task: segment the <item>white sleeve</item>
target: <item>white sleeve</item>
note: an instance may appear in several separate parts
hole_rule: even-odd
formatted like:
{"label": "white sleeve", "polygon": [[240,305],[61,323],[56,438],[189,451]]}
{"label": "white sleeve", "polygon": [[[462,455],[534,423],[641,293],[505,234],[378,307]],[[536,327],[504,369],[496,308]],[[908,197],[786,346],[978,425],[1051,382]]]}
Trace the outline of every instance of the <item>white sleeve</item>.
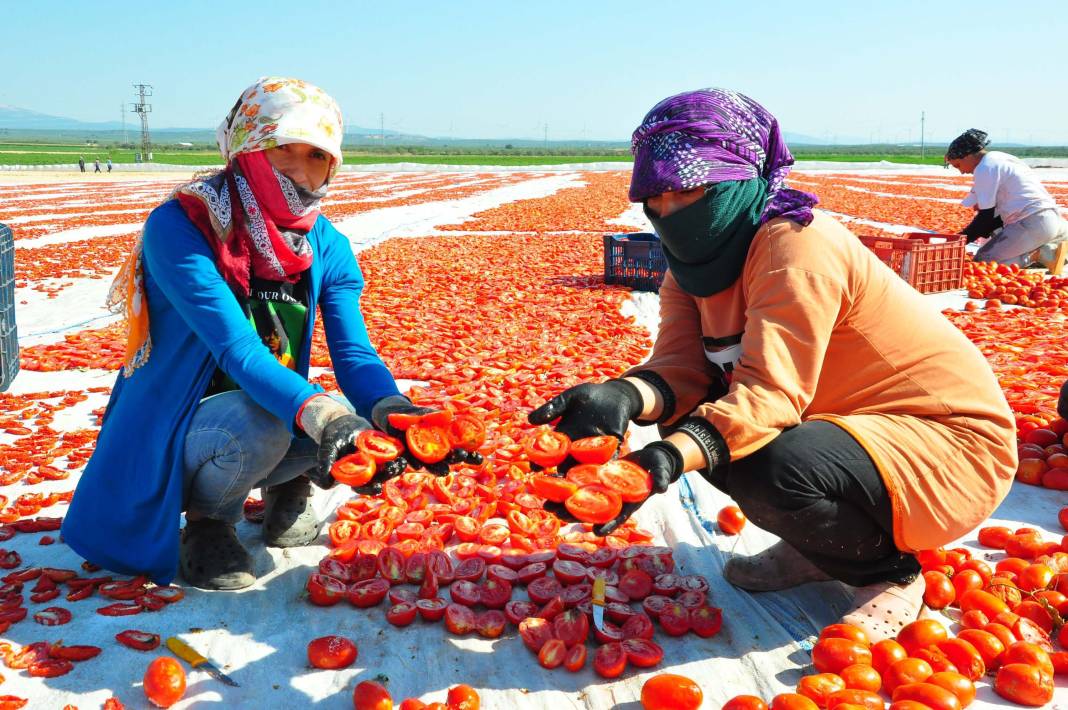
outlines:
{"label": "white sleeve", "polygon": [[962,201],[961,204],[965,207],[974,207],[977,203],[977,199],[974,186],[973,187]]}
{"label": "white sleeve", "polygon": [[975,197],[977,207],[981,210],[996,207],[996,197],[1000,175],[1000,171],[995,168],[985,167],[981,165],[976,168],[972,193]]}

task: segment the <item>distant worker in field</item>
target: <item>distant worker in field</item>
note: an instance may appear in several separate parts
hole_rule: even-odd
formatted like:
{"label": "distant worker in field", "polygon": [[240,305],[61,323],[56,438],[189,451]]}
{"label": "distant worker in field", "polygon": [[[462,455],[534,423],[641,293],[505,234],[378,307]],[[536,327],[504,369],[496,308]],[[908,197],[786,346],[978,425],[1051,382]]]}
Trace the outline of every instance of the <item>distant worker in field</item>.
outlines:
{"label": "distant worker in field", "polygon": [[[630,422],[659,424],[665,437],[625,457],[651,472],[655,492],[663,492],[685,472],[696,471],[712,485],[731,496],[752,522],[782,539],[761,554],[728,560],[723,575],[734,585],[751,591],[772,591],[831,578],[856,587],[853,607],[842,619],[863,629],[872,640],[891,637],[920,613],[924,586],[915,552],[948,544],[985,521],[1009,491],[1017,463],[1014,419],[991,368],[978,349],[931,304],[878,259],[843,224],[814,208],[818,198],[784,185],[793,160],[774,117],[752,99],[732,91],[709,89],[675,95],[655,105],[632,135],[634,160],[630,199],[641,204],[660,237],[669,268],[660,290],[660,326],[650,358],[618,379],[572,386],[528,415],[532,424],[552,423],[573,439],[604,434],[622,438]],[[633,502],[614,520],[593,530],[608,535],[641,505]]]}
{"label": "distant worker in field", "polygon": [[80,172],[84,173],[86,170],[86,166],[85,161],[83,156],[80,156],[78,162]]}
{"label": "distant worker in field", "polygon": [[108,173],[112,172],[113,164],[112,160],[109,156],[106,161],[107,171]]}
{"label": "distant worker in field", "polygon": [[98,173],[102,172],[101,170],[101,166],[99,158],[95,158],[97,159],[94,159],[94,173]]}
{"label": "distant worker in field", "polygon": [[1068,248],[1068,224],[1060,215],[1055,201],[1032,170],[1020,159],[1010,154],[986,149],[990,142],[986,133],[977,129],[969,129],[952,141],[945,156],[947,162],[964,174],[974,174],[973,187],[961,204],[977,211],[974,218],[962,232],[970,242],[987,237],[974,256],[976,260],[1028,266],[1034,263],[1042,264],[1055,273],[1060,273]]}
{"label": "distant worker in field", "polygon": [[[334,484],[330,469],[337,458],[354,452],[356,435],[374,425],[385,430],[389,413],[428,413],[400,394],[394,379],[371,345],[359,303],[365,281],[348,242],[320,212],[320,202],[341,163],[342,117],[336,102],[319,88],[292,78],[264,78],[244,91],[216,133],[226,168],[182,186],[149,216],[140,239],[113,285],[108,304],[127,317],[128,337],[124,363],[113,389],[94,452],[78,484],[62,528],[65,541],[84,558],[115,572],[144,575],[167,585],[179,571],[189,585],[207,589],[238,589],[256,581],[253,558],[234,532],[248,494],[255,486],[264,488],[264,543],[277,547],[306,545],[317,537],[320,525],[312,506],[310,480],[325,488]],[[330,397],[307,379],[317,313],[321,313],[332,364],[345,399]],[[187,525],[178,535],[183,510]],[[383,476],[398,472],[382,465]]]}

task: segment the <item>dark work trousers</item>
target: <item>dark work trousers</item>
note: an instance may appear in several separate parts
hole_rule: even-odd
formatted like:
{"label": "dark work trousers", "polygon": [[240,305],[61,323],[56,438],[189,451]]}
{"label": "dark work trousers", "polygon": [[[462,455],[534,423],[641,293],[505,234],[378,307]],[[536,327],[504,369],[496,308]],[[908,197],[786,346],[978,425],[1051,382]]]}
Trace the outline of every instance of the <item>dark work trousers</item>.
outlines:
{"label": "dark work trousers", "polygon": [[827,574],[850,585],[861,586],[885,581],[908,582],[915,578],[921,567],[913,555],[900,552],[893,542],[891,498],[877,468],[863,447],[847,431],[827,421],[809,421],[784,431],[763,448],[712,473],[703,470],[706,479],[733,498],[750,521],[786,541]]}

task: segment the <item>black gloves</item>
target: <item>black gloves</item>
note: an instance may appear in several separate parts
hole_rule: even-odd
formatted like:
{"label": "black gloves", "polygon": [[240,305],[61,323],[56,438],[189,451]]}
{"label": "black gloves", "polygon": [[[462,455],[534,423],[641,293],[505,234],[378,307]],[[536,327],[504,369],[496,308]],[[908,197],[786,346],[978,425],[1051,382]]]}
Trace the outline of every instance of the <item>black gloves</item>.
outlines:
{"label": "black gloves", "polygon": [[1068,420],[1068,380],[1062,386],[1057,407],[1057,412],[1062,419]]}
{"label": "black gloves", "polygon": [[[683,457],[675,445],[667,441],[657,441],[622,458],[634,463],[649,472],[652,478],[653,494],[662,493],[683,474]],[[608,535],[625,522],[645,501],[630,503],[624,503],[620,512],[612,521],[594,526],[593,531],[598,536]],[[563,519],[575,521],[563,504],[546,503],[545,508],[550,510]]]}
{"label": "black gloves", "polygon": [[388,421],[388,416],[393,413],[419,415],[430,413],[433,409],[414,405],[408,398],[401,395],[393,395],[379,400],[372,409],[371,420],[376,428],[400,439],[404,440],[404,432],[390,425]]}
{"label": "black gloves", "polygon": [[336,482],[331,473],[331,469],[337,460],[356,451],[356,439],[360,431],[370,429],[371,425],[364,419],[354,414],[344,414],[329,421],[321,431],[317,458],[318,466],[307,473],[310,479],[319,488],[330,489]]}
{"label": "black gloves", "polygon": [[624,380],[617,379],[598,384],[586,383],[571,387],[528,414],[528,421],[534,425],[546,424],[559,417],[560,421],[554,428],[573,440],[593,436],[610,435],[622,439],[630,422],[641,414],[643,404],[641,394],[634,385]]}

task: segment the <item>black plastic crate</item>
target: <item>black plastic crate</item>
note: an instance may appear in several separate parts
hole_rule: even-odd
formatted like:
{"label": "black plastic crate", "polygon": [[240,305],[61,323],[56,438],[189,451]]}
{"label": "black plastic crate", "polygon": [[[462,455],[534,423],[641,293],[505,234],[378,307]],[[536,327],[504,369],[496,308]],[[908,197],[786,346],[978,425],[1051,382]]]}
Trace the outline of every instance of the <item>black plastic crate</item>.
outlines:
{"label": "black plastic crate", "polygon": [[664,277],[667,267],[659,237],[650,233],[631,233],[627,234],[604,235],[604,280],[606,284],[613,284],[626,286],[634,290],[649,291],[658,291]]}
{"label": "black plastic crate", "polygon": [[8,387],[19,371],[19,352],[15,319],[14,264],[14,250],[13,235],[9,227],[0,223],[0,392]]}

